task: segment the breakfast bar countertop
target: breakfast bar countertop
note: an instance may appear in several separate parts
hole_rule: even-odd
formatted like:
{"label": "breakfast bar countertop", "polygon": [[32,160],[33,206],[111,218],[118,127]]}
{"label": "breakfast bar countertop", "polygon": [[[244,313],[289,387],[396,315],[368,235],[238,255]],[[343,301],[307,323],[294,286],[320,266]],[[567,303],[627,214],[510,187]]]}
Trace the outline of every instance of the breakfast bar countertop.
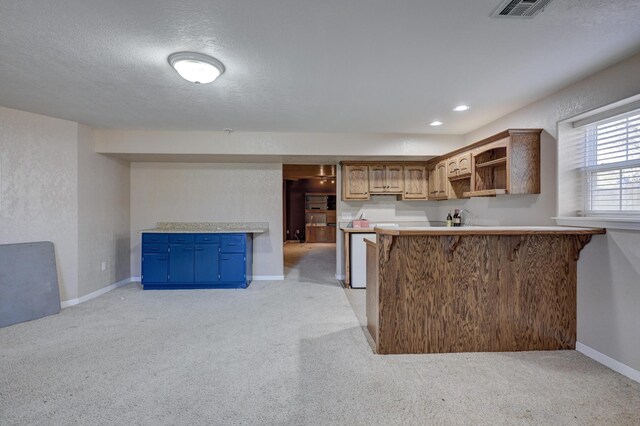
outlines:
{"label": "breakfast bar countertop", "polygon": [[599,228],[570,227],[564,226],[473,226],[451,227],[391,227],[377,226],[374,231],[378,234],[397,236],[407,235],[513,235],[569,235],[592,234],[602,234],[606,233],[605,229]]}
{"label": "breakfast bar countertop", "polygon": [[156,228],[150,229],[146,229],[139,231],[142,233],[249,233],[256,234],[268,232],[269,227],[268,222],[158,222]]}

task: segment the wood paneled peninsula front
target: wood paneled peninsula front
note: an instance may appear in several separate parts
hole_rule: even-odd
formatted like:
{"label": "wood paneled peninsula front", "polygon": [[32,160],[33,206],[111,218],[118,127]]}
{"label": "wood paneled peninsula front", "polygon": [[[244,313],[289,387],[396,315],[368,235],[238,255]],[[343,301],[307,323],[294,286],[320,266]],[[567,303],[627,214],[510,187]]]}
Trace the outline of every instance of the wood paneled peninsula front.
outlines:
{"label": "wood paneled peninsula front", "polygon": [[376,228],[376,243],[367,243],[367,284],[366,305],[368,329],[374,340],[378,354],[391,354],[576,349],[576,296],[577,264],[581,250],[595,234],[605,234],[603,229],[559,227],[515,227],[410,228]]}

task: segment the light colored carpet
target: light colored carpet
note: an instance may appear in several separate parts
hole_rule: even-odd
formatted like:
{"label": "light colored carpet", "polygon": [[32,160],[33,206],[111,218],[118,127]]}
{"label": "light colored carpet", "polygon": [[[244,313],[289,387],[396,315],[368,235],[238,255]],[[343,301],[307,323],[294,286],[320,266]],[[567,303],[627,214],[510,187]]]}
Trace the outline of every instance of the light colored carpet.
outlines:
{"label": "light colored carpet", "polygon": [[[334,245],[286,244],[287,278],[279,282],[254,282],[247,290],[143,291],[136,285],[129,285],[67,310],[59,315],[0,329],[0,425],[116,424],[121,425],[280,424],[303,425],[341,424],[352,425],[426,424],[640,424],[640,385],[573,351],[549,352],[452,354],[411,356],[380,356],[373,354],[344,290],[333,278],[335,259]],[[348,295],[361,310],[363,292]]]}

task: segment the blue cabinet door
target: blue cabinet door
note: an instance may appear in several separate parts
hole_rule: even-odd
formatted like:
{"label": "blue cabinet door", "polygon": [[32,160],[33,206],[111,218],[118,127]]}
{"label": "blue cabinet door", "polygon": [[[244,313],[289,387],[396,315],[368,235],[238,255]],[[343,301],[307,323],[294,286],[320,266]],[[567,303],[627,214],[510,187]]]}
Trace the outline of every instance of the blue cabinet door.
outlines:
{"label": "blue cabinet door", "polygon": [[168,257],[167,253],[144,253],[142,259],[142,283],[163,283],[167,282],[168,272]]}
{"label": "blue cabinet door", "polygon": [[170,244],[169,269],[169,282],[178,283],[190,283],[194,281],[194,244]]}
{"label": "blue cabinet door", "polygon": [[195,244],[195,257],[194,270],[195,282],[217,282],[219,279],[219,244]]}
{"label": "blue cabinet door", "polygon": [[242,253],[220,253],[220,269],[221,281],[226,282],[245,282],[246,279],[245,274],[245,255]]}

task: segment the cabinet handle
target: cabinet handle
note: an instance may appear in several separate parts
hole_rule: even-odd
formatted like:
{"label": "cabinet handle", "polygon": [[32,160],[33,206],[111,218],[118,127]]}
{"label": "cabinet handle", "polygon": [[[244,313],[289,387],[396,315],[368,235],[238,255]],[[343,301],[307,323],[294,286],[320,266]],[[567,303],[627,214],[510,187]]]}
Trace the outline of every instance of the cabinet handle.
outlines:
{"label": "cabinet handle", "polygon": [[184,250],[185,251],[193,251],[193,248],[189,247],[185,247]]}
{"label": "cabinet handle", "polygon": [[203,247],[196,247],[195,250],[198,251],[202,251],[204,250]]}

